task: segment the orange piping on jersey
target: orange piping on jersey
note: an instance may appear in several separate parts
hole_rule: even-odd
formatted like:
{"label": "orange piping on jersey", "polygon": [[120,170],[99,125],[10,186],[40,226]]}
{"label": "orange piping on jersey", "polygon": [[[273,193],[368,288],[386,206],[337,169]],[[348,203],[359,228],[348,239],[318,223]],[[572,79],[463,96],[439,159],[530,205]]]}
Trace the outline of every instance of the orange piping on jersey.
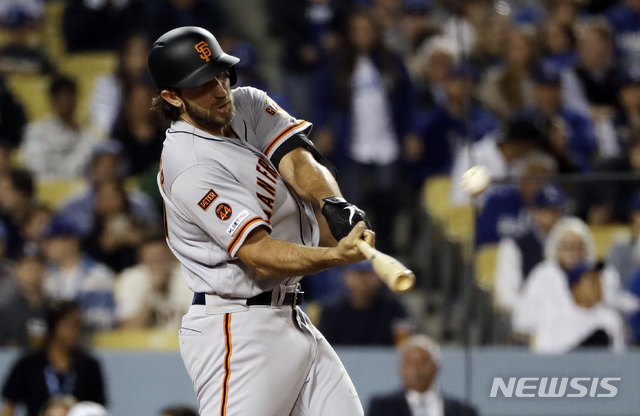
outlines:
{"label": "orange piping on jersey", "polygon": [[232,348],[230,328],[231,313],[225,313],[224,318],[224,328],[225,344],[226,352],[224,362],[224,371],[225,371],[223,380],[221,405],[220,414],[222,416],[226,416],[226,410],[228,399],[228,387],[230,376],[230,359],[232,352]]}
{"label": "orange piping on jersey", "polygon": [[307,123],[306,121],[302,120],[288,127],[275,137],[269,144],[266,148],[264,152],[264,154],[268,156],[269,153],[276,144],[281,139],[287,134],[293,130]]}
{"label": "orange piping on jersey", "polygon": [[170,240],[170,238],[168,230],[168,223],[166,211],[166,205],[164,201],[163,199],[163,222],[166,240]]}
{"label": "orange piping on jersey", "polygon": [[264,221],[264,219],[260,217],[257,216],[250,219],[239,229],[238,233],[232,240],[229,244],[227,248],[228,253],[232,253],[236,245],[240,240],[243,234],[249,226],[256,222],[260,221]]}

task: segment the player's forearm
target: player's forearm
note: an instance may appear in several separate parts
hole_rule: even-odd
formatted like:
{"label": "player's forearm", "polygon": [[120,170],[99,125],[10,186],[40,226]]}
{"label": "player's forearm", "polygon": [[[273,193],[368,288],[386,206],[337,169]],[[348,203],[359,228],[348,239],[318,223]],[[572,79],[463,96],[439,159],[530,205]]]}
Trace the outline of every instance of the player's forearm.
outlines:
{"label": "player's forearm", "polygon": [[266,277],[292,277],[312,274],[331,267],[343,265],[345,261],[336,254],[334,248],[316,247],[308,247],[285,241],[270,239],[243,251],[244,247],[240,249],[239,255],[242,260],[250,266],[256,269],[259,275]]}
{"label": "player's forearm", "polygon": [[268,277],[293,277],[316,273],[330,267],[345,265],[366,259],[356,245],[356,241],[362,238],[370,245],[374,245],[374,233],[365,232],[365,223],[360,221],[349,234],[339,242],[338,246],[329,248],[323,247],[309,247],[281,240],[272,239],[264,226],[253,230],[237,253],[238,257],[245,263],[256,269],[261,276]]}
{"label": "player's forearm", "polygon": [[286,155],[282,160],[279,168],[281,174],[287,183],[289,183],[302,198],[309,201],[323,205],[323,199],[334,196],[342,196],[338,184],[327,168],[317,162],[311,153],[301,147]]}

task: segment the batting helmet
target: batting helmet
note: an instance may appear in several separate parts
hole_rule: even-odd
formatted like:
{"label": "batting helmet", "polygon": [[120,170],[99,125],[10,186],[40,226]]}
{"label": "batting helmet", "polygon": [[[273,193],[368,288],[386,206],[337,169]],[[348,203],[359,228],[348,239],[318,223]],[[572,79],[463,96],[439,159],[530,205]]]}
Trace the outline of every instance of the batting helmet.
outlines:
{"label": "batting helmet", "polygon": [[231,85],[236,84],[237,78],[233,65],[239,62],[238,58],[224,53],[215,37],[208,31],[198,27],[189,26],[174,29],[166,33],[156,40],[151,49],[148,56],[148,66],[155,83],[159,89],[172,87],[177,88],[195,88],[209,81],[225,70],[229,71]]}

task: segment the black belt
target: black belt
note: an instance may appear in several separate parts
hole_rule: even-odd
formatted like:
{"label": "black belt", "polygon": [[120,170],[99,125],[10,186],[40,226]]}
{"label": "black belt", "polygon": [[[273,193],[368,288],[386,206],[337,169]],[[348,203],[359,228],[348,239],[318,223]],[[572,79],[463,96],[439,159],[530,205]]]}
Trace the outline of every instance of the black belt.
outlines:
{"label": "black belt", "polygon": [[[246,306],[264,305],[272,305],[272,292],[264,292],[256,296],[247,299]],[[283,305],[287,305],[296,306],[302,304],[304,293],[303,291],[297,291],[295,292],[287,292],[284,298]],[[194,305],[206,305],[206,300],[205,293],[195,293],[192,303]]]}

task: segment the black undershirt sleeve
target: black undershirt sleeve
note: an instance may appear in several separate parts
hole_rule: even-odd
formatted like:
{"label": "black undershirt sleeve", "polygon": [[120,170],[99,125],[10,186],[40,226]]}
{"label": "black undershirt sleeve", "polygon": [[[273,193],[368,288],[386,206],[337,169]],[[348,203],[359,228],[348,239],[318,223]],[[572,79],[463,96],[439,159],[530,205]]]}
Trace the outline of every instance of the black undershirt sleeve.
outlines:
{"label": "black undershirt sleeve", "polygon": [[278,168],[280,162],[285,155],[297,148],[303,147],[309,151],[319,163],[325,166],[336,179],[338,173],[336,168],[330,163],[326,157],[322,155],[311,141],[307,137],[304,133],[300,132],[292,136],[279,146],[277,150],[272,154],[271,161],[276,168]]}

